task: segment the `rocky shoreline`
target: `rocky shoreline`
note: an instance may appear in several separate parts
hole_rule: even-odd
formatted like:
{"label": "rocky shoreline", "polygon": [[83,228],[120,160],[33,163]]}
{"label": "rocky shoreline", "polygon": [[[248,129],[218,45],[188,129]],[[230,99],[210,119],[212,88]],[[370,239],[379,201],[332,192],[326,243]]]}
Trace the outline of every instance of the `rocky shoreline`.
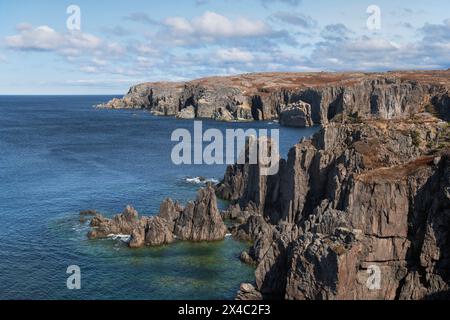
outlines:
{"label": "rocky shoreline", "polygon": [[145,109],[156,115],[169,116],[185,119],[203,118],[221,121],[245,121],[280,120],[281,125],[299,127],[318,125],[325,125],[331,122],[339,122],[358,117],[384,119],[406,118],[417,113],[425,107],[450,120],[450,113],[446,107],[450,100],[448,92],[450,71],[424,71],[373,73],[259,73],[223,77],[213,77],[184,82],[166,82],[144,83],[132,87],[122,99],[115,99],[96,107],[114,109]]}
{"label": "rocky shoreline", "polygon": [[[275,176],[262,176],[258,165],[246,164],[229,166],[221,183],[200,190],[197,200],[184,208],[170,200],[163,201],[158,217],[141,217],[130,207],[112,220],[96,215],[92,220],[90,238],[104,237],[112,233],[131,234],[130,247],[171,243],[176,239],[191,241],[221,241],[229,231],[237,239],[251,241],[251,248],[240,256],[242,261],[256,266],[255,285],[242,284],[237,299],[406,299],[450,299],[450,126],[449,71],[375,74],[255,74],[236,77],[205,79],[183,84],[145,84],[132,88],[124,99],[111,101],[104,108],[146,108],[157,114],[179,116],[179,111],[194,117],[235,120],[246,114],[248,120],[280,119],[281,124],[300,127],[320,123],[323,128],[311,139],[300,142],[291,149],[287,159],[280,159],[280,171]],[[222,213],[217,210],[216,196],[231,202],[230,208]],[[374,287],[370,285],[373,270],[379,273],[379,285]],[[233,220],[228,232],[223,219]],[[232,117],[223,117],[226,109]]]}

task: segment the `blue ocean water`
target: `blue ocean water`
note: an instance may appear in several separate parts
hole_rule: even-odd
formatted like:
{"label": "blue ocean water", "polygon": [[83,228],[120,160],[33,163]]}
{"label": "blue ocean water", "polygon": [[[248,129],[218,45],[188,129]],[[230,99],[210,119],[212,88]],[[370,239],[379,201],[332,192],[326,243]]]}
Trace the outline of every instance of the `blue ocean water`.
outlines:
{"label": "blue ocean water", "polygon": [[[118,240],[103,240],[89,241],[86,236],[88,229],[87,223],[80,222],[79,211],[85,209],[96,209],[107,215],[119,214],[127,204],[131,204],[142,214],[149,215],[157,213],[162,200],[169,196],[184,203],[194,198],[200,185],[187,182],[185,178],[201,176],[221,180],[226,166],[177,166],[172,164],[170,154],[175,143],[170,141],[172,131],[181,127],[192,130],[193,122],[167,118],[155,117],[144,111],[99,110],[91,106],[109,100],[111,96],[0,96],[0,299],[233,299],[241,282],[251,282],[254,278],[254,269],[240,262],[237,256],[249,245],[229,238],[219,243],[177,243],[169,246],[131,250]],[[302,129],[280,128],[280,151],[285,154],[290,147],[304,136],[310,136],[316,129]],[[203,128],[278,128],[277,123],[226,123],[203,121]],[[81,269],[81,290],[68,290],[66,286],[68,265],[78,265]]]}

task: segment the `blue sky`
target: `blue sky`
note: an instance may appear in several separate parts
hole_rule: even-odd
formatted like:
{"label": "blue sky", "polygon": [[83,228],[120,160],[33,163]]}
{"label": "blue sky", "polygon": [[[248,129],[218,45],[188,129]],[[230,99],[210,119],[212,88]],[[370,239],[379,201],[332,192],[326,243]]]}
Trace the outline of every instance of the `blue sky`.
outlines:
{"label": "blue sky", "polygon": [[[0,0],[0,94],[122,94],[133,84],[146,81],[183,80],[212,75],[226,75],[249,72],[272,71],[381,71],[401,69],[446,69],[450,67],[450,2],[446,0],[413,1],[357,0],[172,0],[157,1],[131,0],[124,1],[57,0]],[[69,16],[66,12],[68,5],[78,5],[81,10],[81,31],[69,31],[65,22]],[[370,5],[379,6],[381,15],[381,29],[375,30],[367,28],[367,21],[370,16],[366,11]]]}

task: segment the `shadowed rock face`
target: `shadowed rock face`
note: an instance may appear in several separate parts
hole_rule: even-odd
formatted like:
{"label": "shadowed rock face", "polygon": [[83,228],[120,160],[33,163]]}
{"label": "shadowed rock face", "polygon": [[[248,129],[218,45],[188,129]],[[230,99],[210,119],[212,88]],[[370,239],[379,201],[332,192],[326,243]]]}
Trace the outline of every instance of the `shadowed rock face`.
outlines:
{"label": "shadowed rock face", "polygon": [[198,196],[195,202],[190,203],[184,208],[170,199],[165,200],[161,205],[160,212],[157,216],[139,218],[138,214],[132,207],[128,206],[122,214],[116,216],[112,219],[108,219],[98,214],[92,219],[91,224],[92,229],[88,235],[90,239],[103,238],[113,235],[120,234],[131,236],[129,243],[130,248],[138,248],[144,246],[155,246],[173,243],[176,238],[187,241],[216,241],[225,239],[227,229],[217,208],[216,198],[214,190],[210,185],[199,191]]}
{"label": "shadowed rock face", "polygon": [[300,127],[316,124],[326,124],[331,121],[340,122],[350,117],[358,116],[364,119],[394,119],[405,118],[429,108],[433,109],[446,119],[450,118],[450,112],[445,106],[449,103],[450,71],[427,71],[418,72],[362,73],[260,73],[235,76],[206,78],[182,83],[144,83],[131,88],[123,99],[115,99],[98,107],[111,108],[141,108],[149,110],[156,115],[175,116],[182,118],[207,118],[221,121],[250,120],[267,120],[280,119],[284,125]]}
{"label": "shadowed rock face", "polygon": [[[448,149],[450,129],[447,123],[428,115],[418,115],[410,119],[382,121],[377,120],[327,125],[309,141],[302,142],[292,148],[286,161],[281,165],[279,175],[254,183],[248,183],[250,177],[255,175],[256,166],[242,165],[231,166],[217,190],[219,195],[235,203],[228,215],[247,219],[233,226],[233,236],[254,242],[247,254],[242,254],[246,261],[256,264],[256,289],[266,298],[305,299],[419,299],[443,297],[449,289],[450,279],[450,242],[450,158]],[[380,286],[374,290],[370,285],[372,270],[380,270]],[[245,292],[240,291],[240,298],[245,297]],[[244,213],[239,214],[237,207]]]}

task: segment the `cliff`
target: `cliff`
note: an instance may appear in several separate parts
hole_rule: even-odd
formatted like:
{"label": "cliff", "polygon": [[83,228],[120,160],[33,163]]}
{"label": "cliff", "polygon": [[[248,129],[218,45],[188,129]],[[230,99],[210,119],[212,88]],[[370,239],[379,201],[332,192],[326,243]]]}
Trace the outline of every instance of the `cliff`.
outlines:
{"label": "cliff", "polygon": [[[420,114],[405,120],[368,120],[355,123],[334,123],[327,125],[309,141],[302,142],[292,148],[287,160],[281,160],[279,174],[272,177],[259,176],[258,165],[236,165],[229,167],[223,181],[217,188],[218,195],[233,202],[226,215],[236,220],[233,233],[236,238],[253,241],[252,248],[241,256],[242,260],[256,265],[256,289],[266,298],[289,299],[417,299],[448,297],[450,278],[450,155],[448,148],[450,141],[450,128],[446,122],[427,114]],[[372,270],[378,270],[380,277],[379,288],[373,289],[369,284]],[[245,299],[246,295],[241,291],[238,298]],[[249,297],[255,297],[254,292],[250,292]]]}
{"label": "cliff", "polygon": [[445,107],[449,103],[450,71],[426,71],[420,72],[358,73],[259,73],[225,77],[214,77],[184,82],[167,82],[145,83],[132,87],[122,99],[115,99],[98,107],[105,108],[133,108],[146,109],[157,115],[174,116],[181,118],[207,118],[224,121],[244,121],[281,119],[282,125],[303,127],[318,124],[326,124],[332,121],[342,122],[349,118],[380,119],[395,119],[404,118],[422,111],[427,110],[437,113],[450,120],[450,113]]}
{"label": "cliff", "polygon": [[[211,118],[219,120],[259,120],[280,119],[281,125],[302,126],[321,124],[322,128],[312,139],[303,141],[293,146],[286,159],[280,159],[278,175],[262,176],[259,165],[245,164],[229,166],[222,182],[215,187],[215,193],[232,204],[220,217],[217,210],[214,193],[210,187],[201,192],[196,202],[183,208],[166,200],[158,217],[140,220],[133,214],[123,214],[112,221],[99,217],[93,219],[93,236],[105,236],[110,230],[131,232],[139,245],[167,243],[178,237],[185,240],[215,240],[223,238],[226,232],[222,218],[233,220],[230,230],[234,237],[253,243],[249,250],[241,254],[241,260],[255,266],[255,286],[242,283],[237,299],[433,299],[450,298],[450,124],[450,71],[429,71],[374,74],[353,73],[283,74],[257,74],[202,79],[184,83],[148,83],[133,87],[123,99],[110,101],[103,108],[145,108],[158,115],[171,115],[183,118]],[[123,220],[128,216],[133,218],[133,228]]]}

